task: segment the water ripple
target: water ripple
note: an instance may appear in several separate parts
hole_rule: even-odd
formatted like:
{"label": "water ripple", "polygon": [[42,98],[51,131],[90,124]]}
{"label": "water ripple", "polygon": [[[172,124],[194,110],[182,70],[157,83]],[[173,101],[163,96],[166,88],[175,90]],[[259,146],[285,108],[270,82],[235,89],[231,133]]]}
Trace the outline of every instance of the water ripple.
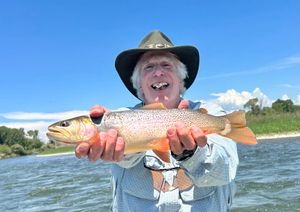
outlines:
{"label": "water ripple", "polygon": [[[73,155],[61,155],[63,156],[43,157],[30,156],[0,160],[0,211],[24,212],[51,211],[109,211],[111,202],[110,171],[110,164],[99,161],[94,164],[85,159],[79,160]],[[299,211],[300,205],[300,139],[279,139],[272,141],[261,141],[257,146],[251,146],[239,145],[238,148],[240,159],[240,164],[236,180],[238,190],[233,205],[233,211],[243,212],[252,211]]]}

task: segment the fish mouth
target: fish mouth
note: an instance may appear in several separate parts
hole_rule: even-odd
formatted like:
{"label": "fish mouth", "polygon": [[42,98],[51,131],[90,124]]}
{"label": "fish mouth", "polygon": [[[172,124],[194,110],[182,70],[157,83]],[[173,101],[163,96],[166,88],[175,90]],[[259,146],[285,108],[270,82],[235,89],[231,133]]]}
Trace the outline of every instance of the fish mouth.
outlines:
{"label": "fish mouth", "polygon": [[165,82],[157,82],[155,83],[154,83],[150,86],[155,90],[161,90],[166,89],[169,85],[169,83]]}
{"label": "fish mouth", "polygon": [[51,140],[61,140],[63,136],[63,134],[60,130],[50,126],[49,128],[48,126],[48,132],[46,133],[47,137]]}
{"label": "fish mouth", "polygon": [[50,126],[48,128],[48,133],[53,134],[61,134],[61,131],[54,127]]}

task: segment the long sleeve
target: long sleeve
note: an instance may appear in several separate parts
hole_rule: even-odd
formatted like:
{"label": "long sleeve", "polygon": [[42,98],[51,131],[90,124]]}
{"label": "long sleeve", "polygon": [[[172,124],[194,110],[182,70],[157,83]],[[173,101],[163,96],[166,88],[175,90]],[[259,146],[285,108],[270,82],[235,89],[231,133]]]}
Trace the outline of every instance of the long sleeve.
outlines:
{"label": "long sleeve", "polygon": [[[200,187],[207,186],[215,186],[224,185],[232,182],[235,177],[237,168],[239,162],[237,150],[236,143],[230,139],[216,134],[211,134],[207,136],[208,140],[208,145],[202,148],[200,147],[197,148],[192,157],[180,162],[180,166],[184,169],[187,175],[192,179],[195,184]],[[208,103],[190,102],[191,109],[196,109],[200,107],[207,109],[208,113],[214,115],[218,116],[226,114],[224,111],[218,104]]]}
{"label": "long sleeve", "polygon": [[122,161],[116,163],[116,165],[117,165],[123,168],[131,168],[139,163],[143,158],[145,154],[146,153],[135,153],[137,154],[133,154],[125,155]]}
{"label": "long sleeve", "polygon": [[236,148],[236,144],[231,140],[218,135],[208,135],[208,145],[203,148],[198,147],[193,156],[185,161],[180,162],[181,167],[186,171],[186,173],[198,187],[209,186],[219,186],[227,184],[231,182],[235,178],[237,167],[239,162]]}

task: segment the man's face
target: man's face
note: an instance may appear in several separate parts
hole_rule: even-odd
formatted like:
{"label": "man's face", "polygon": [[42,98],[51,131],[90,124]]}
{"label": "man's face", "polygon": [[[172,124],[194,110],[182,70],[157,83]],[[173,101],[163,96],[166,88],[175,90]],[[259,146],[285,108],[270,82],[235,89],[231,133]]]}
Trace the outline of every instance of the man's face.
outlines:
{"label": "man's face", "polygon": [[144,96],[144,100],[146,104],[157,102],[163,103],[167,108],[177,107],[180,100],[180,92],[183,87],[183,83],[178,76],[176,70],[176,59],[169,54],[161,52],[159,53],[149,53],[144,54],[140,61],[140,80],[141,90]]}

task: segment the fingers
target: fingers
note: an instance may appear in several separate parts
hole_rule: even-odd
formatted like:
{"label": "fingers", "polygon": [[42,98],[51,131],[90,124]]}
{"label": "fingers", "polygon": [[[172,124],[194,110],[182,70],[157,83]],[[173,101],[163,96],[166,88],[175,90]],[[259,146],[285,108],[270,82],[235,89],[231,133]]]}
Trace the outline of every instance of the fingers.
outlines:
{"label": "fingers", "polygon": [[197,144],[197,146],[201,147],[205,147],[203,146],[207,145],[207,138],[206,136],[200,128],[194,126],[191,128],[191,132],[193,137]]}
{"label": "fingers", "polygon": [[83,143],[77,146],[75,153],[78,158],[81,158],[87,156],[90,161],[95,161],[100,159],[110,161],[115,161],[117,162],[122,160],[124,156],[125,143],[122,137],[118,137],[117,131],[113,129],[111,129],[106,132],[100,132],[99,135],[100,133],[99,139],[98,139],[91,145],[87,143]]}
{"label": "fingers", "polygon": [[177,133],[176,128],[171,128],[167,130],[167,136],[169,140],[170,148],[173,153],[177,155],[182,154],[184,148],[183,147],[177,135]]}
{"label": "fingers", "polygon": [[119,162],[119,161],[123,160],[125,147],[125,143],[122,137],[118,137],[117,140],[115,148],[114,156],[113,160],[117,162]]}
{"label": "fingers", "polygon": [[182,154],[183,151],[186,150],[191,150],[195,149],[196,145],[196,144],[193,137],[192,136],[190,131],[188,128],[184,127],[183,123],[179,122],[177,123],[176,124],[176,128],[171,128],[167,130],[167,136],[169,140],[170,146],[171,151],[175,154],[177,155]]}
{"label": "fingers", "polygon": [[104,150],[106,144],[102,138],[104,133],[101,132],[99,137],[101,138],[99,139],[97,139],[91,146],[89,151],[88,158],[90,161],[94,161],[98,160],[101,156]]}
{"label": "fingers", "polygon": [[196,146],[196,144],[193,137],[192,136],[190,132],[190,129],[186,128],[183,123],[180,122],[176,123],[177,133],[177,134],[184,148],[188,150],[193,150]]}
{"label": "fingers", "polygon": [[111,111],[106,108],[99,105],[96,105],[94,106],[90,109],[90,116],[93,117],[98,117],[102,116],[105,112],[107,112]]}
{"label": "fingers", "polygon": [[85,142],[84,142],[80,144],[76,147],[75,152],[76,157],[80,158],[85,157],[88,153],[90,148],[90,144],[89,144]]}
{"label": "fingers", "polygon": [[101,137],[101,133],[100,136],[101,140],[105,140],[106,142],[105,148],[101,157],[104,160],[112,161],[114,157],[114,153],[117,139],[117,131],[113,129],[110,129],[105,135],[105,137]]}
{"label": "fingers", "polygon": [[175,128],[171,128],[167,130],[167,138],[169,139],[170,147],[171,151],[175,154],[177,155],[182,154],[184,150],[193,150],[197,147],[195,146],[204,147],[207,143],[207,138],[206,136],[201,129],[193,125],[190,129],[184,126],[182,122],[177,122]]}

